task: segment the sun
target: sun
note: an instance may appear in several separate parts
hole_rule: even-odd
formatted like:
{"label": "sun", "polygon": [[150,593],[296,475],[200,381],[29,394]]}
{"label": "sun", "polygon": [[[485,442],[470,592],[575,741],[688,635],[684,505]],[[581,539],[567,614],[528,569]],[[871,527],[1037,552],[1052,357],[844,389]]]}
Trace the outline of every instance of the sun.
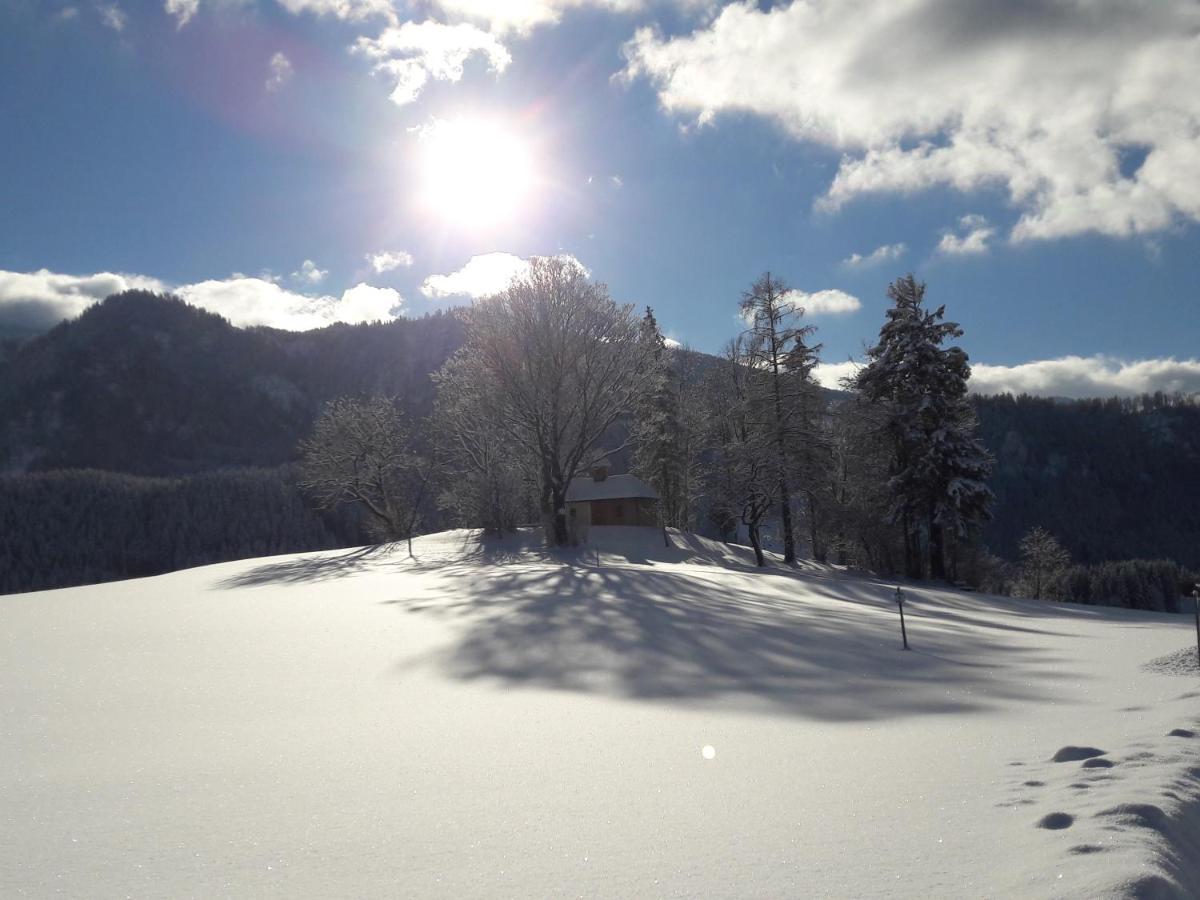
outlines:
{"label": "sun", "polygon": [[510,222],[517,218],[529,201],[535,182],[533,155],[528,141],[509,125],[494,119],[463,118],[451,120],[439,119],[420,129],[418,171],[421,206],[445,222],[466,227],[486,227]]}

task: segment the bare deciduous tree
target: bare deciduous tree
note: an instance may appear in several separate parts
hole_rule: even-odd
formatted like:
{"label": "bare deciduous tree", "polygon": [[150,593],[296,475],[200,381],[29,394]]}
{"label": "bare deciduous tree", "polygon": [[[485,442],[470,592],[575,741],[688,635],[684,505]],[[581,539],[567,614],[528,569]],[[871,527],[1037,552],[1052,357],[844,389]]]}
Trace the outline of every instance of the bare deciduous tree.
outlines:
{"label": "bare deciduous tree", "polygon": [[[777,488],[784,545],[784,562],[795,563],[796,555],[792,509],[791,460],[797,458],[805,442],[811,439],[811,429],[805,427],[807,394],[811,394],[811,374],[820,346],[811,347],[805,342],[816,329],[810,325],[797,325],[805,310],[793,301],[793,294],[785,283],[767,272],[741,297],[740,308],[747,325],[745,351],[754,389],[765,394],[764,401],[755,405],[761,420],[753,425],[768,432],[775,447]],[[815,504],[810,503],[810,521],[815,522]]]}
{"label": "bare deciduous tree", "polygon": [[1070,565],[1070,556],[1053,535],[1042,527],[1036,526],[1028,531],[1019,544],[1021,558],[1022,576],[1026,590],[1031,591],[1033,599],[1041,599],[1049,583]]}
{"label": "bare deciduous tree", "polygon": [[586,272],[571,259],[534,258],[527,273],[518,277],[501,293],[477,302],[468,313],[468,334],[464,352],[477,361],[479,375],[494,386],[493,419],[535,462],[540,478],[542,511],[548,542],[557,545],[569,543],[565,504],[569,482],[619,415],[631,408],[645,356],[632,306],[615,304],[602,284],[589,281]]}
{"label": "bare deciduous tree", "polygon": [[318,419],[312,437],[301,443],[301,485],[316,501],[321,508],[331,508],[345,502],[360,505],[369,516],[371,534],[383,540],[408,539],[411,554],[411,538],[416,527],[427,482],[427,467],[413,448],[412,432],[405,418],[392,401],[382,398],[365,399],[341,398],[330,403]]}
{"label": "bare deciduous tree", "polygon": [[437,454],[441,488],[439,503],[462,523],[482,527],[487,534],[499,535],[514,530],[521,516],[530,476],[524,452],[494,415],[499,403],[494,386],[481,369],[478,358],[460,350],[434,376],[438,391],[432,422],[432,435]]}
{"label": "bare deciduous tree", "polygon": [[707,391],[708,419],[712,430],[709,441],[711,454],[707,479],[711,514],[723,529],[735,520],[745,525],[759,567],[767,563],[761,545],[760,529],[765,518],[778,499],[779,480],[779,460],[773,432],[763,426],[762,395],[754,391],[751,382],[755,377],[746,354],[743,339],[739,337],[728,343],[723,363],[710,380]]}

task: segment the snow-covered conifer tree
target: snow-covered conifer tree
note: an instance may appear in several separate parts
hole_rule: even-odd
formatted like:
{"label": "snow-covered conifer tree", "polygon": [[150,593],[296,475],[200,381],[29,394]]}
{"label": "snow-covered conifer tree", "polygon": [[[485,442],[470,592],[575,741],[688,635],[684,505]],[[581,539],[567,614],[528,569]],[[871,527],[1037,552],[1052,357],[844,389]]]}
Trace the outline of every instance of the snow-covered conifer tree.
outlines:
{"label": "snow-covered conifer tree", "polygon": [[634,445],[633,466],[635,473],[650,482],[659,494],[663,525],[687,529],[690,503],[688,470],[690,453],[687,430],[680,408],[681,383],[671,353],[660,331],[652,309],[648,307],[642,321],[639,336],[646,365],[635,406],[632,439]]}
{"label": "snow-covered conifer tree", "polygon": [[909,274],[888,285],[888,296],[893,302],[877,344],[868,351],[870,362],[856,377],[853,384],[867,400],[888,405],[884,428],[890,437],[893,454],[889,484],[893,502],[891,514],[904,530],[908,575],[921,576],[921,536],[927,553],[929,577],[944,578],[944,530],[960,537],[988,517],[993,494],[985,483],[994,460],[975,434],[976,420],[966,397],[970,369],[967,354],[958,346],[942,347],[944,341],[964,334],[957,323],[944,321],[944,306],[931,311],[923,307],[925,286]]}

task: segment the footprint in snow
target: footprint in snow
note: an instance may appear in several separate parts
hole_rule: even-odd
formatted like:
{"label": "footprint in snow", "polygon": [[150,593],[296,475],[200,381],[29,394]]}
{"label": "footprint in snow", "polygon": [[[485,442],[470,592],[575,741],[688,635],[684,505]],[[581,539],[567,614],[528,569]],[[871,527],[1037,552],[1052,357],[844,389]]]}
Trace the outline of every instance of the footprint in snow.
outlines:
{"label": "footprint in snow", "polygon": [[1106,769],[1114,767],[1115,763],[1110,760],[1100,758],[1088,758],[1082,763],[1081,768],[1089,769],[1092,768],[1101,768]]}
{"label": "footprint in snow", "polygon": [[1094,747],[1068,745],[1059,749],[1052,758],[1052,762],[1062,762],[1086,760],[1096,757],[1104,756],[1108,752]]}
{"label": "footprint in snow", "polygon": [[1074,822],[1074,817],[1068,814],[1060,812],[1055,812],[1047,815],[1038,821],[1037,827],[1052,830],[1059,830],[1069,828]]}
{"label": "footprint in snow", "polygon": [[1037,780],[1026,780],[1023,784],[1028,787],[1041,787],[1045,785],[1045,782]]}
{"label": "footprint in snow", "polygon": [[1107,849],[1104,846],[1095,844],[1081,844],[1069,848],[1069,853],[1076,855],[1082,855],[1103,852]]}
{"label": "footprint in snow", "polygon": [[1168,734],[1168,736],[1188,738],[1193,738],[1197,735],[1195,732],[1187,729],[1179,728],[1171,730]]}

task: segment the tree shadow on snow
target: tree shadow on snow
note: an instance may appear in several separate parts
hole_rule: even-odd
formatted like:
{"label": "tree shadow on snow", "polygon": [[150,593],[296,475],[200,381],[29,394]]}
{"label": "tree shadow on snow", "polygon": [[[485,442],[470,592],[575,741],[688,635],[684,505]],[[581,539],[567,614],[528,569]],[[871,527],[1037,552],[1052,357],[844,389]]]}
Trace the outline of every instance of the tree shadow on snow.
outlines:
{"label": "tree shadow on snow", "polygon": [[[578,560],[572,564],[503,567],[445,566],[447,592],[437,601],[391,600],[400,607],[463,619],[461,639],[431,660],[453,677],[654,700],[777,711],[820,720],[871,720],[913,715],[981,711],[1003,701],[1063,701],[1064,693],[1047,691],[1047,683],[1079,682],[1049,650],[1020,644],[1017,632],[1054,634],[1023,623],[996,620],[1004,612],[988,605],[989,618],[954,611],[943,601],[925,610],[917,596],[906,607],[912,652],[901,651],[893,585],[852,578],[816,578],[792,572],[773,578],[696,566],[693,571],[591,564]],[[806,601],[814,593],[842,602],[836,605]],[[432,661],[420,658],[399,664],[403,669]]]}
{"label": "tree shadow on snow", "polygon": [[324,554],[300,557],[290,557],[280,562],[266,563],[220,581],[216,587],[227,589],[268,585],[282,585],[306,583],[357,575],[377,566],[383,557],[387,556],[391,546],[386,544],[363,547],[336,555]]}

